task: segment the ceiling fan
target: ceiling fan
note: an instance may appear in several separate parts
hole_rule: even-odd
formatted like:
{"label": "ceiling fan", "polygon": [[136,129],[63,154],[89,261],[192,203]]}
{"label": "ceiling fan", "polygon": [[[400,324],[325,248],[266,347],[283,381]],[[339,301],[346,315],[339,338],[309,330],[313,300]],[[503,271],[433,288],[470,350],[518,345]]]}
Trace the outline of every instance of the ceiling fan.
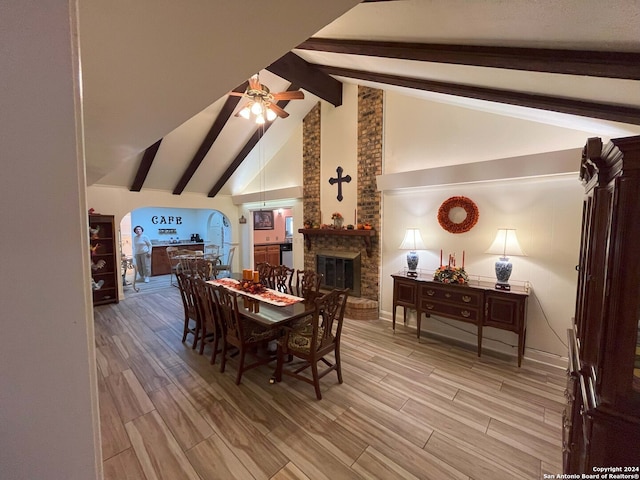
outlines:
{"label": "ceiling fan", "polygon": [[304,94],[301,90],[272,93],[267,86],[260,83],[258,73],[249,79],[249,84],[247,90],[243,93],[232,91],[228,95],[245,97],[249,100],[245,105],[235,116],[240,116],[249,120],[253,114],[256,124],[264,124],[266,120],[273,121],[278,117],[285,118],[289,116],[287,112],[276,104],[277,101],[286,100],[304,99]]}

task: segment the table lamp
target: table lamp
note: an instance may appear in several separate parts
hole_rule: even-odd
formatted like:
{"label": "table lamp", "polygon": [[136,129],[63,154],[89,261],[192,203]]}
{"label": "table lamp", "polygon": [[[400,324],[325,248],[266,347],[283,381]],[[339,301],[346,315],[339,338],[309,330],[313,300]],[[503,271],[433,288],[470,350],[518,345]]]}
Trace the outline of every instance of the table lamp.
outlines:
{"label": "table lamp", "polygon": [[515,229],[498,229],[496,236],[492,244],[484,253],[500,255],[500,259],[495,262],[495,270],[497,281],[494,288],[501,290],[510,291],[511,288],[508,282],[512,271],[512,265],[509,260],[509,256],[527,256],[522,250],[518,242]]}
{"label": "table lamp", "polygon": [[419,229],[415,228],[408,228],[406,230],[404,238],[399,248],[402,250],[409,250],[407,257],[407,263],[408,269],[407,276],[413,277],[417,277],[417,268],[419,257],[416,250],[425,248]]}

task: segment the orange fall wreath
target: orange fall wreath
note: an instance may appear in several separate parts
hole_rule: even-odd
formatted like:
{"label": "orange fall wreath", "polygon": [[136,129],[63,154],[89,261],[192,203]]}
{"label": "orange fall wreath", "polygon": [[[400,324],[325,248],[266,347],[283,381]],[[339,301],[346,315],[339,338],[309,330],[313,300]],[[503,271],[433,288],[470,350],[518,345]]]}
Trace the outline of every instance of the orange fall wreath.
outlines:
{"label": "orange fall wreath", "polygon": [[[467,197],[461,196],[455,196],[444,201],[441,205],[438,211],[438,222],[443,229],[451,233],[457,234],[466,232],[472,229],[478,221],[479,213],[478,209],[475,203]],[[461,223],[454,223],[450,217],[450,211],[458,206],[466,211],[466,217]]]}

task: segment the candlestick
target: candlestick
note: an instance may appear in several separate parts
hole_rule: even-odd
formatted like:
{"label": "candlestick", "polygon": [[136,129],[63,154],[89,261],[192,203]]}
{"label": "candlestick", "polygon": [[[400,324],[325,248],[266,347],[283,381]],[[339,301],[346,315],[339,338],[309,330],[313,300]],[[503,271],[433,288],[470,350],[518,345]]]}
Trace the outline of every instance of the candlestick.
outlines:
{"label": "candlestick", "polygon": [[443,252],[441,248],[440,255],[440,262],[439,266],[441,267],[443,264]]}
{"label": "candlestick", "polygon": [[462,260],[462,268],[464,271],[465,257],[465,252],[463,249]]}

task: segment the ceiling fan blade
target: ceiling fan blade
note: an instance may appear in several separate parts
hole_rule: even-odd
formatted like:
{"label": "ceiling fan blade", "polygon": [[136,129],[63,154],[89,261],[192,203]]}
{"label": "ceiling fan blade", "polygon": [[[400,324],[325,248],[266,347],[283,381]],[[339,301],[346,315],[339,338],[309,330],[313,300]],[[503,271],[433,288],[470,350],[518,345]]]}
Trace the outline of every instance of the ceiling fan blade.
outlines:
{"label": "ceiling fan blade", "polygon": [[249,80],[249,88],[252,90],[260,90],[262,89],[261,85],[259,81],[258,75],[253,75]]}
{"label": "ceiling fan blade", "polygon": [[272,110],[275,114],[282,118],[287,118],[289,115],[286,111],[277,105],[273,103],[271,103],[268,108]]}
{"label": "ceiling fan blade", "polygon": [[290,91],[280,92],[272,94],[273,98],[278,101],[281,100],[287,100],[304,99],[304,94],[303,92],[298,90],[299,91]]}
{"label": "ceiling fan blade", "polygon": [[241,97],[245,95],[244,92],[229,91],[228,95],[233,96],[237,96]]}

